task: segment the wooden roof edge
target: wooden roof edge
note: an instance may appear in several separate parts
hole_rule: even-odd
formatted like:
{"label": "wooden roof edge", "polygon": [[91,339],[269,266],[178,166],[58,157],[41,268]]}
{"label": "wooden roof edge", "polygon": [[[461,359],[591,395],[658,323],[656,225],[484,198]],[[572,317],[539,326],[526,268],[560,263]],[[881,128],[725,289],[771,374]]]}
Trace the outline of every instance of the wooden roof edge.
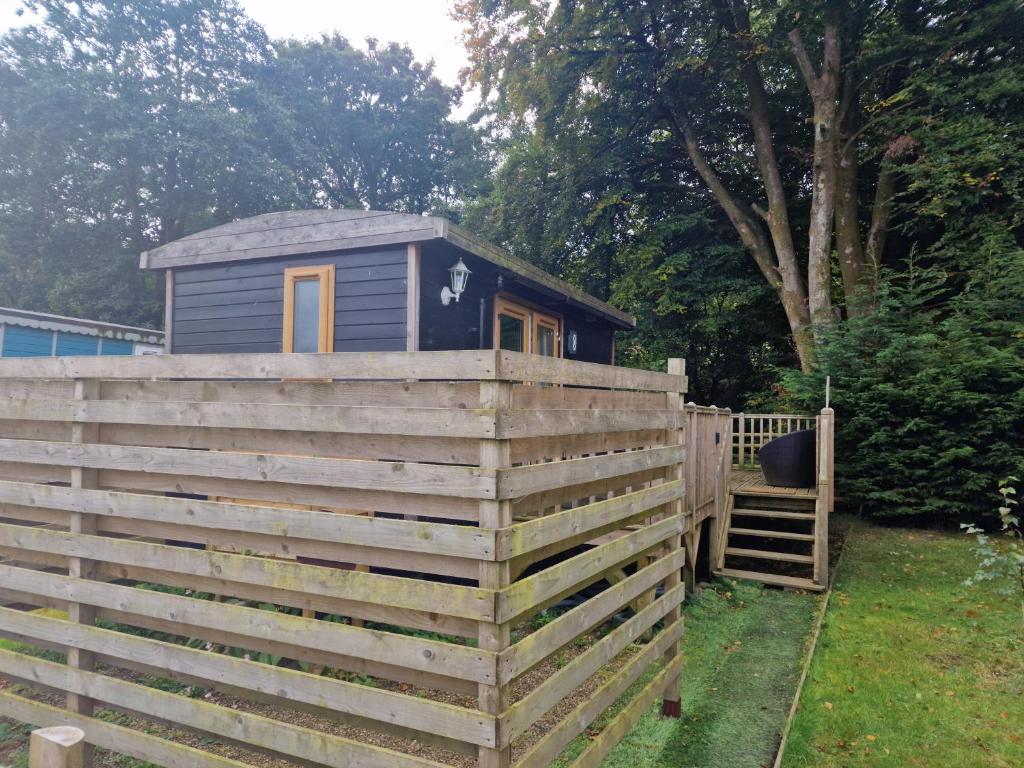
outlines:
{"label": "wooden roof edge", "polygon": [[[442,217],[389,212],[314,209],[306,211],[289,211],[263,214],[211,228],[142,252],[139,264],[141,269],[174,269],[180,267],[269,258],[415,242],[433,239],[444,240],[461,249],[518,275],[542,289],[561,296],[568,302],[600,315],[621,329],[633,329],[636,325],[635,318],[506,251]],[[289,230],[291,236],[270,238],[268,233]]]}

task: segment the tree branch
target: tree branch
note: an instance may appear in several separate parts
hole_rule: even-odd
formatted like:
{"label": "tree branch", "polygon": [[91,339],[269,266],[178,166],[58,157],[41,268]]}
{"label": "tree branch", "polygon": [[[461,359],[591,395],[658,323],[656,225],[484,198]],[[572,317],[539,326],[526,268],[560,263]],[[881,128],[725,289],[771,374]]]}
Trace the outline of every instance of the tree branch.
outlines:
{"label": "tree branch", "polygon": [[813,97],[816,95],[819,87],[819,78],[813,64],[810,59],[802,40],[801,34],[797,28],[793,28],[788,34],[792,49],[799,68],[807,86]]}

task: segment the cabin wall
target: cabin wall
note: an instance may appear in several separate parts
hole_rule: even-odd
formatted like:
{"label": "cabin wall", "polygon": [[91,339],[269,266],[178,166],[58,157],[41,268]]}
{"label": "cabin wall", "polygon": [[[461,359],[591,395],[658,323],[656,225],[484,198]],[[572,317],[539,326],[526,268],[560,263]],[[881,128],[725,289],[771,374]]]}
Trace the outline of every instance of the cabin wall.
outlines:
{"label": "cabin wall", "polygon": [[[445,242],[423,243],[420,270],[420,349],[426,351],[493,348],[493,299],[499,291],[509,296],[537,306],[552,314],[563,318],[563,337],[573,330],[577,331],[578,345],[575,355],[565,352],[565,358],[588,362],[613,363],[614,328],[610,323],[592,314],[574,309],[559,298],[544,294],[521,284],[516,275]],[[450,284],[449,268],[461,257],[471,271],[466,290],[457,302],[453,301],[447,306],[442,305],[440,295],[443,287]],[[483,333],[481,338],[480,300],[484,300]]]}
{"label": "cabin wall", "polygon": [[173,353],[280,352],[282,347],[284,270],[290,267],[331,264],[336,267],[334,351],[400,351],[406,348],[406,274],[407,247],[402,245],[360,251],[332,252],[293,257],[179,268],[174,271],[172,349]]}
{"label": "cabin wall", "polygon": [[34,357],[104,355],[133,355],[135,351],[135,342],[128,340],[111,338],[87,333],[78,333],[0,323],[0,357]]}

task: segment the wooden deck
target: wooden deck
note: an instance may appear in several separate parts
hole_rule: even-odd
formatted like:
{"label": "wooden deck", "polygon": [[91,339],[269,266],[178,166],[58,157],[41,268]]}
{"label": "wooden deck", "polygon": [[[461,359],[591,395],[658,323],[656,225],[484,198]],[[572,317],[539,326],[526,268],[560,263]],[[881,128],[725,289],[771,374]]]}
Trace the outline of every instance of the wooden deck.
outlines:
{"label": "wooden deck", "polygon": [[733,468],[730,485],[733,495],[761,495],[776,496],[784,498],[791,498],[815,500],[818,495],[816,487],[802,488],[783,487],[767,485],[760,470],[743,470]]}

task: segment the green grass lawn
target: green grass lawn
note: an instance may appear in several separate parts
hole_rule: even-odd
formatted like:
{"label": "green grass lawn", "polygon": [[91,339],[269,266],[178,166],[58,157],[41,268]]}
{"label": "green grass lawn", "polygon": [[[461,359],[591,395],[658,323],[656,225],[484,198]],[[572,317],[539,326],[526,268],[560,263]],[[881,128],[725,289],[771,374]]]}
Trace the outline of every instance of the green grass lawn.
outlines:
{"label": "green grass lawn", "polygon": [[[753,584],[728,582],[704,591],[685,609],[686,631],[682,648],[687,662],[681,680],[683,718],[679,720],[661,718],[660,703],[650,710],[606,759],[604,765],[612,768],[758,768],[771,763],[797,684],[804,650],[821,597],[762,588]],[[570,748],[563,758],[571,758],[576,750]]]}
{"label": "green grass lawn", "polygon": [[876,527],[864,523],[856,525],[835,584],[835,590],[785,756],[784,768],[865,768],[877,766],[920,768],[1024,766],[1024,630],[1017,605],[999,597],[993,584],[968,589],[961,582],[974,571],[973,539],[967,535]]}

